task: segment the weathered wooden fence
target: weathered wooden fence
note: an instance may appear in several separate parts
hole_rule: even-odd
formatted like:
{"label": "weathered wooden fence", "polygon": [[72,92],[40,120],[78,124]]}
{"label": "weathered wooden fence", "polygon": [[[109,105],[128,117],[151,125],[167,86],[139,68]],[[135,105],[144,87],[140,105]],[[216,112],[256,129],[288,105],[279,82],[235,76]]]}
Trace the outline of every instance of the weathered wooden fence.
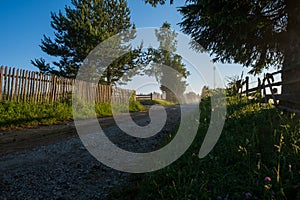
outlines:
{"label": "weathered wooden fence", "polygon": [[[37,72],[1,66],[0,69],[0,101],[28,102],[41,103],[54,103],[54,102],[66,99],[71,99],[74,85],[75,87],[75,80],[56,76],[47,75]],[[77,86],[79,87],[77,91],[81,93],[76,95],[79,97],[91,101],[95,101],[96,103],[107,102],[111,101],[112,95],[116,95],[115,100],[122,102],[122,98],[127,98],[135,91],[121,89],[106,85],[94,84],[82,81],[78,81]]]}
{"label": "weathered wooden fence", "polygon": [[153,94],[151,93],[149,94],[137,94],[136,97],[137,100],[153,100]]}
{"label": "weathered wooden fence", "polygon": [[[285,95],[279,94],[278,89],[275,87],[281,86],[283,85],[282,81],[275,80],[274,76],[276,75],[280,75],[282,71],[281,70],[273,73],[266,73],[262,81],[259,77],[257,82],[257,86],[252,88],[249,88],[249,77],[246,77],[245,80],[241,80],[237,81],[237,88],[240,95],[244,95],[249,96],[253,95],[255,93],[260,92],[262,96],[265,100],[266,102],[270,99],[272,99],[274,103],[275,106],[277,106],[282,109],[297,113],[300,113],[300,109],[296,109],[299,108],[300,102],[299,94],[293,94]],[[294,84],[296,83],[300,84],[300,80],[298,79],[290,83],[284,83],[287,84]],[[289,105],[290,106],[286,106],[286,105],[288,101]],[[284,102],[285,106],[282,105],[282,102]],[[267,88],[269,91],[268,95],[267,93]]]}
{"label": "weathered wooden fence", "polygon": [[76,99],[85,102],[91,102],[100,103],[109,102],[112,100],[112,96],[114,93],[114,89],[112,86],[97,84],[84,81],[75,80],[77,81],[75,82],[74,80],[72,86],[77,87],[76,90],[76,94],[73,90],[72,91],[73,87],[69,93],[71,93],[70,95],[74,94]]}

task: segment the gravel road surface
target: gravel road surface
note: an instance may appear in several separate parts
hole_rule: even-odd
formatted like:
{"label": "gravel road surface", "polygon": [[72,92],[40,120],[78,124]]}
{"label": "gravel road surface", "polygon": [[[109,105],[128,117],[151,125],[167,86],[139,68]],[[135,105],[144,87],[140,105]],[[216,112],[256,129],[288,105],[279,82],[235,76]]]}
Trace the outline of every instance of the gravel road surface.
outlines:
{"label": "gravel road surface", "polygon": [[[61,125],[47,126],[34,129],[21,130],[4,132],[0,132],[0,199],[106,199],[110,190],[126,183],[130,174],[114,170],[102,164],[89,154],[78,137],[73,122],[69,122]],[[108,138],[120,147],[129,151],[144,152],[152,151],[159,148],[160,144],[167,134],[175,128],[180,119],[180,110],[179,106],[166,107],[167,115],[167,121],[163,129],[156,135],[146,139],[137,138],[126,135],[120,130],[111,117],[98,119]],[[132,117],[137,124],[144,126],[151,122],[147,112],[141,112],[139,113],[132,113]]]}

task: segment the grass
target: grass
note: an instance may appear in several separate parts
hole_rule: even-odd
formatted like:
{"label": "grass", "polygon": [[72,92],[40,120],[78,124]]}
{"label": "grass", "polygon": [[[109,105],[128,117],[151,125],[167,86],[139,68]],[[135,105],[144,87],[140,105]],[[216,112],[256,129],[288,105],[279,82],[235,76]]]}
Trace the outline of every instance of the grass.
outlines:
{"label": "grass", "polygon": [[176,103],[168,101],[161,99],[154,99],[152,100],[140,100],[140,103],[143,105],[155,105],[157,104],[163,106],[171,106],[178,105],[178,103]]}
{"label": "grass", "polygon": [[122,189],[115,191],[110,194],[110,199],[220,199],[300,199],[300,118],[294,114],[285,113],[270,105],[252,101],[244,98],[240,99],[236,97],[227,97],[227,116],[224,129],[220,138],[212,152],[203,159],[199,159],[197,155],[209,125],[210,117],[210,99],[208,98],[202,101],[200,105],[201,111],[200,125],[196,139],[186,153],[179,159],[168,167],[155,172],[137,175],[132,175],[133,181]]}
{"label": "grass", "polygon": [[[67,101],[57,102],[53,104],[20,103],[6,101],[0,103],[0,130],[4,130],[26,128],[34,127],[42,125],[49,125],[62,123],[66,121],[73,121],[72,105],[71,101]],[[84,104],[78,105],[81,109],[82,113],[79,114],[83,118],[93,116],[92,114],[96,112],[97,117],[112,116],[111,105],[108,103],[100,103],[95,105],[95,107],[90,107]],[[138,102],[130,101],[129,108],[129,112],[136,112],[144,109],[142,105]],[[126,111],[128,105],[117,105],[117,112],[122,112]]]}

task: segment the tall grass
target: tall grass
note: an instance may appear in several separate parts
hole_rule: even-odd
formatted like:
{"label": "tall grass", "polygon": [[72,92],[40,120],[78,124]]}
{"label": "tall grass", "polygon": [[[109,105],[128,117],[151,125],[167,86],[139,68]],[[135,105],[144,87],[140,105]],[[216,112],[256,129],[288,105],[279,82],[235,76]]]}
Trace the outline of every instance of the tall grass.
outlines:
{"label": "tall grass", "polygon": [[187,152],[178,160],[169,166],[156,172],[144,174],[144,176],[138,175],[133,177],[140,179],[130,186],[111,194],[111,199],[231,199],[300,199],[300,119],[294,114],[284,113],[268,104],[264,104],[234,97],[227,97],[227,106],[228,112],[226,122],[221,137],[211,153],[202,159],[198,159],[198,153],[204,137],[208,128],[210,117],[210,102],[209,97],[201,102],[201,114],[200,125],[197,137]]}

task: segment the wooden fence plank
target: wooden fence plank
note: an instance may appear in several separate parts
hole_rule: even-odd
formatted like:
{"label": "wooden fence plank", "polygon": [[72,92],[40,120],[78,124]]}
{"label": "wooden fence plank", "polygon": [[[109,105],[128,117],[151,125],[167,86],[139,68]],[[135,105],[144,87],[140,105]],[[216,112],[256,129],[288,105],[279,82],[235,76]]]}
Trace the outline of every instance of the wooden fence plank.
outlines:
{"label": "wooden fence plank", "polygon": [[19,98],[20,92],[19,93],[20,87],[19,79],[20,75],[19,77],[20,70],[18,69],[17,68],[16,73],[15,80],[16,78],[15,83],[15,90],[16,88],[15,97],[15,101],[18,102],[19,102]]}
{"label": "wooden fence plank", "polygon": [[37,81],[37,88],[38,88],[36,92],[37,94],[36,93],[37,101],[36,99],[37,103],[39,103],[41,102],[41,94],[42,90],[41,92],[42,88],[41,90],[42,78],[42,74],[41,73],[37,73],[37,78],[38,76]]}
{"label": "wooden fence plank", "polygon": [[39,84],[38,81],[38,74],[36,71],[34,74],[34,87],[35,85],[34,89],[35,87],[34,94],[34,102],[37,103],[38,101],[38,91],[39,93],[38,89],[39,91],[38,84]]}
{"label": "wooden fence plank", "polygon": [[9,68],[7,76],[8,81],[7,88],[7,100],[10,100],[11,94],[11,76],[10,78],[12,69],[10,68]]}
{"label": "wooden fence plank", "polygon": [[11,76],[11,95],[10,100],[16,101],[15,100],[15,82],[16,70],[17,69],[13,68]]}
{"label": "wooden fence plank", "polygon": [[0,103],[2,101],[3,93],[3,89],[2,84],[3,86],[3,82],[2,78],[3,80],[4,70],[4,66],[1,66],[0,71]]}
{"label": "wooden fence plank", "polygon": [[34,80],[35,72],[30,72],[30,95],[29,100],[30,102],[34,102],[34,87],[35,89],[34,85],[35,81]]}
{"label": "wooden fence plank", "polygon": [[21,70],[23,71],[20,73],[21,78],[20,87],[21,85],[20,96],[20,103],[21,101],[24,102],[25,88],[25,81],[24,83],[25,75],[25,70]]}
{"label": "wooden fence plank", "polygon": [[28,80],[29,76],[29,73],[27,69],[25,72],[24,83],[23,98],[24,98],[23,102],[27,102],[28,98],[29,88]]}
{"label": "wooden fence plank", "polygon": [[48,102],[46,103],[50,102],[50,77],[47,75],[45,75],[46,83],[45,94],[46,92],[45,97],[45,102]]}
{"label": "wooden fence plank", "polygon": [[8,77],[7,79],[8,72],[8,68],[6,65],[4,72],[4,83],[3,96],[4,100],[7,100],[7,90],[8,92],[7,87]]}

